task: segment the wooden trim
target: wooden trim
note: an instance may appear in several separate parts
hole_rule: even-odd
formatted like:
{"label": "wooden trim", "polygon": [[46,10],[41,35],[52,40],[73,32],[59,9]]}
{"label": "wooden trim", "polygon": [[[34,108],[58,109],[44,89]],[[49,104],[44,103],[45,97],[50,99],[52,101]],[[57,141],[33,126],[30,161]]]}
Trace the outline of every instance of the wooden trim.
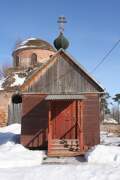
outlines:
{"label": "wooden trim", "polygon": [[51,147],[52,131],[52,126],[51,122],[52,118],[51,113],[51,102],[49,100],[49,105],[48,118],[48,153]]}
{"label": "wooden trim", "polygon": [[[42,95],[43,94],[43,95],[64,95],[64,94],[59,94],[58,93],[56,94],[54,93],[54,94],[47,94],[47,93],[42,93],[42,92],[40,93],[40,92],[23,92],[22,94],[24,95],[25,94],[26,95],[26,94],[39,94]],[[84,95],[84,94],[88,94],[89,95],[89,94],[104,94],[105,92],[80,92],[81,93],[75,94],[75,95]],[[69,92],[68,95],[74,95],[69,93]],[[0,92],[2,92],[1,90]],[[67,95],[65,94],[65,95]]]}
{"label": "wooden trim", "polygon": [[79,115],[78,102],[78,100],[75,101],[76,105],[75,107],[76,109],[75,108],[76,115],[76,119],[75,132],[76,133],[75,136],[76,139],[79,138],[78,135],[78,127]]}
{"label": "wooden trim", "polygon": [[80,116],[79,120],[80,118],[80,150],[83,151],[84,149],[84,143],[83,130],[83,101],[79,101],[79,109],[80,113],[79,111]]}

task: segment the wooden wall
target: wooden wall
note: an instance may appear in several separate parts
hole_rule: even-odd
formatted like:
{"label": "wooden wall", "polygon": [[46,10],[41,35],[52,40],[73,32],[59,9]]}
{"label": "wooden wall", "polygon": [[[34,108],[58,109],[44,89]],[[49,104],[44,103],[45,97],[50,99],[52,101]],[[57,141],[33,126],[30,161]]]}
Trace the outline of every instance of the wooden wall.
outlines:
{"label": "wooden wall", "polygon": [[[29,144],[28,147],[37,147],[38,145],[42,147],[45,146],[47,147],[48,135],[48,105],[47,101],[44,100],[46,96],[45,94],[23,94],[23,108],[22,106],[23,111],[21,125],[22,125],[21,138],[21,142],[25,147],[29,141],[30,142],[36,134],[37,133],[41,130],[43,130],[38,139],[37,137],[35,141],[33,141],[33,144]],[[98,94],[85,94],[86,98],[86,99],[82,101],[81,106],[81,111],[79,115],[82,119],[82,125],[80,124],[82,126],[83,140],[83,145],[87,147],[90,147],[94,145],[99,144],[100,140],[100,125],[99,96]],[[58,125],[62,127],[62,123]],[[54,106],[51,107],[54,108]],[[58,108],[60,107],[55,107]],[[64,107],[63,110],[64,112]]]}
{"label": "wooden wall", "polygon": [[59,55],[53,64],[53,65],[48,68],[43,72],[41,70],[41,74],[40,74],[36,77],[35,78],[28,87],[28,91],[31,92],[38,92],[51,94],[70,93],[78,94],[81,92],[94,92],[99,91],[98,88],[92,80],[87,76],[71,61],[67,58],[63,58],[63,57]]}
{"label": "wooden wall", "polygon": [[83,135],[84,139],[83,140],[85,145],[88,146],[92,146],[100,143],[100,110],[99,95],[95,94],[89,94],[87,95],[86,96],[86,100],[83,101],[83,113],[82,111],[83,119]]}
{"label": "wooden wall", "polygon": [[28,145],[28,147],[37,147],[38,145],[44,147],[47,145],[47,141],[48,135],[47,136],[48,126],[48,105],[46,101],[44,99],[46,95],[42,94],[43,95],[32,94],[34,95],[26,94],[28,95],[23,95],[23,100],[22,107],[23,113],[22,111],[22,116],[21,127],[22,125],[21,132],[21,143],[25,146],[26,146],[38,132],[41,131],[41,132],[38,137],[37,137],[35,141]]}

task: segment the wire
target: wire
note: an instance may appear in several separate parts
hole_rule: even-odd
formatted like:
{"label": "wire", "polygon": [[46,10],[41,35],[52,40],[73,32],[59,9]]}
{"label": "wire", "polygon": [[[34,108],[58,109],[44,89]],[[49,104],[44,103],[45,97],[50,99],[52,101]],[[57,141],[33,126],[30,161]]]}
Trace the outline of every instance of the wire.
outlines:
{"label": "wire", "polygon": [[117,46],[120,42],[120,40],[118,40],[114,45],[107,53],[95,67],[91,72],[92,73],[96,71],[97,68],[98,70],[98,68],[107,58]]}

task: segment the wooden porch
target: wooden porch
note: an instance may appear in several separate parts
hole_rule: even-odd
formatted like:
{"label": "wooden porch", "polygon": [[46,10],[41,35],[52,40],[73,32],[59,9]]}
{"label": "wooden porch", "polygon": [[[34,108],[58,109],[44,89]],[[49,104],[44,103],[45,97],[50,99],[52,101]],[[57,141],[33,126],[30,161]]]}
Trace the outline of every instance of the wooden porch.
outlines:
{"label": "wooden porch", "polygon": [[83,155],[85,151],[84,147],[83,136],[83,127],[82,110],[83,106],[82,105],[83,97],[78,95],[76,96],[74,95],[70,96],[69,94],[69,97],[64,95],[64,97],[59,95],[55,95],[55,97],[53,96],[49,98],[48,96],[46,100],[49,100],[49,106],[48,125],[48,156],[74,156]]}

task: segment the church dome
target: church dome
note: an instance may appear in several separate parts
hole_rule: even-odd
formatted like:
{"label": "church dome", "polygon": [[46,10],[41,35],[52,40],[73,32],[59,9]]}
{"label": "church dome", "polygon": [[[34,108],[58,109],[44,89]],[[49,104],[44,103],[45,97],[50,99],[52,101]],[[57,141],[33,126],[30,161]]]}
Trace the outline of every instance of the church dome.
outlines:
{"label": "church dome", "polygon": [[16,46],[12,54],[13,58],[13,63],[14,67],[18,69],[22,68],[26,68],[33,67],[40,65],[42,63],[43,63],[47,62],[51,55],[53,55],[56,51],[54,47],[52,45],[45,41],[38,38],[30,38],[28,39],[24,40],[26,41],[18,42],[17,41]]}
{"label": "church dome", "polygon": [[59,33],[61,34],[54,40],[54,45],[57,50],[61,49],[61,48],[65,50],[66,49],[67,49],[69,45],[69,41],[64,37],[63,33]]}
{"label": "church dome", "polygon": [[28,38],[30,39],[26,39],[25,41],[18,43],[17,44],[14,51],[13,50],[13,55],[14,53],[15,52],[22,49],[33,49],[31,48],[35,49],[35,48],[44,50],[55,51],[55,50],[52,45],[45,41],[38,38]]}

